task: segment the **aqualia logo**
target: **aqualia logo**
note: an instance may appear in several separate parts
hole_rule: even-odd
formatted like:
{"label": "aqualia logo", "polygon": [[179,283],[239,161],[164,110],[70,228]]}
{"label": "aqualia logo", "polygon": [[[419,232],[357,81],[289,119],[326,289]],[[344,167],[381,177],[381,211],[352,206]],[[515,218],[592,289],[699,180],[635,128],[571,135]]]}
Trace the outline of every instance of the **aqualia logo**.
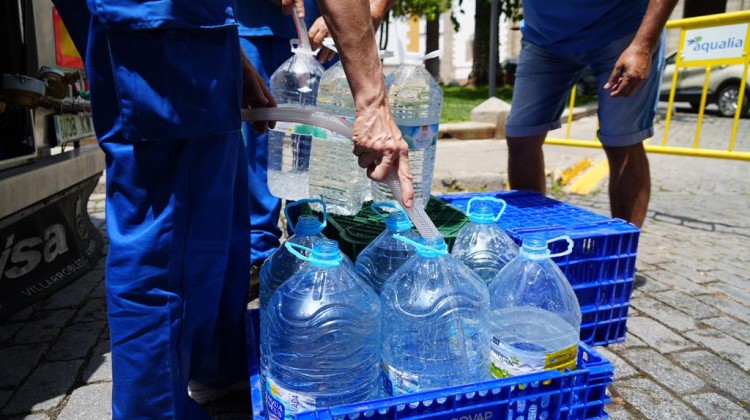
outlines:
{"label": "aqualia logo", "polygon": [[687,40],[687,46],[692,48],[694,52],[702,51],[706,53],[716,50],[732,49],[736,48],[741,49],[744,44],[744,39],[733,37],[734,36],[718,41],[704,41],[703,36],[696,36],[693,38]]}

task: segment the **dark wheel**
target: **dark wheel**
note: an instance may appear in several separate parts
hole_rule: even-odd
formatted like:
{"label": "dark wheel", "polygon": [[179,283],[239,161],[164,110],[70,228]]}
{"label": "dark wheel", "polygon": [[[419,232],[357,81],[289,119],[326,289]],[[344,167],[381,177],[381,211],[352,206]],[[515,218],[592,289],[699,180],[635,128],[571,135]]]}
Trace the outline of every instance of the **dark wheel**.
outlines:
{"label": "dark wheel", "polygon": [[[734,117],[736,111],[739,94],[739,85],[732,84],[722,87],[717,97],[717,105],[722,116],[727,117]],[[747,94],[743,99],[743,104],[741,114],[741,116],[747,116],[750,105],[748,102]]]}

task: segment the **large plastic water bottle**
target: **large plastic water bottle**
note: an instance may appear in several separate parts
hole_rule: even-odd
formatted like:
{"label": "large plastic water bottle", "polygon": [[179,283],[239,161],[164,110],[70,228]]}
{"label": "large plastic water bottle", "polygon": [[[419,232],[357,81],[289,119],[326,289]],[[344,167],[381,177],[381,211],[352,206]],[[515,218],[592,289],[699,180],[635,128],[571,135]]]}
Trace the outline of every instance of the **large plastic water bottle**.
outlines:
{"label": "large plastic water bottle", "polygon": [[[497,224],[507,205],[504,200],[492,197],[480,197],[472,197],[467,204],[466,213],[470,220],[469,224],[465,225],[459,232],[454,243],[451,254],[461,261],[481,277],[488,284],[508,262],[518,255],[518,248],[513,241]],[[496,215],[492,203],[499,205],[500,209]]]}
{"label": "large plastic water bottle", "polygon": [[488,326],[489,318],[489,298],[487,286],[473,271],[448,254],[447,245],[442,238],[415,243],[408,239],[398,236],[415,247],[417,253],[386,281],[380,295],[383,308],[383,335],[381,353],[384,375],[384,389],[386,394],[394,395],[460,385],[489,379],[489,354],[490,346]]}
{"label": "large plastic water bottle", "polygon": [[[279,121],[273,129],[269,129],[268,146],[268,190],[275,196],[291,200],[298,200],[309,196],[309,169],[311,146],[314,128],[307,125],[284,122]],[[297,46],[297,40],[291,40],[292,50],[294,54],[275,71],[270,78],[270,90],[279,106],[315,106],[319,83],[324,71],[323,67],[316,59],[309,45],[304,43]]]}
{"label": "large plastic water bottle", "polygon": [[[330,132],[323,136],[316,136],[312,143],[311,158],[314,163],[310,168],[309,192],[311,196],[322,198],[328,205],[328,211],[334,214],[347,215],[354,215],[360,210],[363,203],[371,198],[370,182],[364,170],[359,167],[357,157],[352,154],[352,141],[338,134]],[[325,71],[321,80],[317,100],[318,108],[353,122],[355,115],[354,102],[342,64],[338,62]]]}
{"label": "large plastic water bottle", "polygon": [[[394,119],[409,147],[409,161],[414,183],[415,201],[426,207],[430,196],[435,160],[437,137],[443,97],[442,91],[439,85],[425,68],[423,61],[438,55],[434,52],[424,56],[412,53],[405,53],[403,64],[386,78],[388,97]],[[372,182],[374,201],[387,201],[396,202],[386,184]]]}
{"label": "large plastic water bottle", "polygon": [[[273,295],[261,320],[261,362],[265,373],[264,388],[264,400],[267,419],[291,419],[299,412],[329,406],[354,403],[374,398],[378,395],[380,372],[378,346],[381,330],[381,306],[377,296],[363,280],[343,264],[343,259],[335,241],[321,239],[314,244],[312,249],[290,242],[284,243],[288,251],[309,264],[278,289]],[[300,250],[310,252],[310,257],[300,254]]]}
{"label": "large plastic water bottle", "polygon": [[[577,298],[567,279],[551,258],[566,255],[572,251],[573,241],[567,236],[548,240],[538,237],[525,238],[518,256],[508,263],[490,284],[492,351],[492,374],[498,378],[518,375],[550,369],[575,369],[580,331],[581,312]],[[566,240],[569,244],[567,250],[558,254],[551,254],[547,244],[558,240]]]}
{"label": "large plastic water bottle", "polygon": [[[404,211],[398,206],[387,202],[371,203],[371,209],[386,222],[386,229],[369,244],[358,256],[355,263],[355,271],[365,279],[375,292],[379,294],[385,281],[395,272],[410,258],[415,254],[415,248],[394,237],[396,233],[418,242],[420,236],[412,230],[413,225]],[[383,207],[388,207],[397,210],[385,215],[377,209]]]}
{"label": "large plastic water bottle", "polygon": [[[304,262],[288,251],[286,247],[282,245],[265,260],[260,271],[260,295],[261,309],[265,308],[275,290],[300,270]],[[290,220],[288,210],[292,207],[312,203],[319,203],[323,208],[323,221],[312,215],[301,215],[293,229],[293,235],[286,241],[308,247],[312,247],[318,240],[326,239],[322,232],[327,223],[326,203],[321,200],[315,199],[303,199],[287,205],[284,210],[287,220]]]}

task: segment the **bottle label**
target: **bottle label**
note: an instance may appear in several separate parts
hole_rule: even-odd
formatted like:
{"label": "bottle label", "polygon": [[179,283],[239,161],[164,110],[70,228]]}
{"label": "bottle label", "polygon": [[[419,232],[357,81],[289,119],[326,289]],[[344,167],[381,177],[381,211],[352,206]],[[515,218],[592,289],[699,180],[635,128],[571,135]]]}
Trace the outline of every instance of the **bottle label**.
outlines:
{"label": "bottle label", "polygon": [[419,391],[418,380],[418,375],[406,372],[403,372],[393,367],[383,363],[382,366],[383,371],[381,376],[383,384],[383,389],[388,396],[396,396]]}
{"label": "bottle label", "polygon": [[437,140],[439,123],[428,124],[426,123],[421,125],[407,124],[397,124],[404,138],[408,144],[410,150],[422,149],[437,145],[436,144]]}
{"label": "bottle label", "polygon": [[300,412],[312,410],[316,409],[314,397],[285,389],[278,384],[270,377],[266,377],[266,383],[265,404],[269,419],[274,420],[293,420],[295,415]]}
{"label": "bottle label", "polygon": [[492,361],[491,372],[496,378],[501,378],[520,375],[554,369],[561,371],[567,370],[575,370],[578,348],[577,344],[561,350],[537,356],[513,352],[511,348],[501,343],[499,339],[493,336],[492,341],[492,350],[491,359]]}

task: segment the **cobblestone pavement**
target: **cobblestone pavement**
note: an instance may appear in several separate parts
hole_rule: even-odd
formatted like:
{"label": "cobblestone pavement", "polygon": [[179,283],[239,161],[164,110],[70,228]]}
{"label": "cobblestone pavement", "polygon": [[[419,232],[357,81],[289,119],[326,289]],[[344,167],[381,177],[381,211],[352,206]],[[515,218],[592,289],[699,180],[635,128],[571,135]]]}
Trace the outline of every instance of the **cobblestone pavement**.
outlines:
{"label": "cobblestone pavement", "polygon": [[[648,218],[640,238],[635,287],[631,300],[626,341],[597,349],[616,365],[615,382],[609,389],[613,400],[606,408],[613,419],[645,418],[654,419],[693,418],[720,419],[750,419],[750,188],[750,163],[660,155],[651,155],[651,168],[654,185]],[[0,418],[55,419],[103,419],[111,417],[111,361],[106,320],[102,259],[96,268],[57,293],[27,308],[0,325]],[[238,392],[207,408],[216,419],[249,418],[248,394]],[[502,141],[455,143],[467,159],[453,168],[463,176],[471,171],[472,165],[485,160],[486,148],[503,149]],[[606,184],[588,196],[564,196],[560,199],[608,215]],[[601,151],[572,148],[547,148],[548,163],[565,165]],[[104,233],[103,195],[98,192],[90,198],[89,211],[94,224]],[[709,116],[703,131],[713,136],[725,128],[729,120]],[[676,121],[670,132],[683,137],[693,135],[688,123]],[[750,137],[750,128],[743,128],[739,134]],[[497,164],[504,171],[504,161]]]}

